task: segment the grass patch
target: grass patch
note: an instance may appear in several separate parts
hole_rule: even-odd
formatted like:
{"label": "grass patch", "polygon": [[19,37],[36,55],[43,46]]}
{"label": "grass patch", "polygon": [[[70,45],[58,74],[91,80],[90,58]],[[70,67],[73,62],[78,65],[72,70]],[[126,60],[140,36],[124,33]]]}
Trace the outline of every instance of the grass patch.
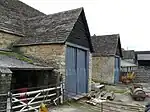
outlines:
{"label": "grass patch", "polygon": [[14,52],[0,51],[0,55],[5,55],[10,57],[14,57],[19,60],[24,61],[29,63],[33,63],[34,62],[30,59],[20,54]]}

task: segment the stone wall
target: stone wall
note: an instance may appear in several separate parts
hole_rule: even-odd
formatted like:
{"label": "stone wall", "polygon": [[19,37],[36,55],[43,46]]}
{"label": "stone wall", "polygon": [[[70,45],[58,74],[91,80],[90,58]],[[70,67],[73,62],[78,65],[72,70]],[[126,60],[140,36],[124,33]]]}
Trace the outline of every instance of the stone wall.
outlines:
{"label": "stone wall", "polygon": [[0,48],[11,48],[14,43],[18,41],[21,37],[10,34],[2,32],[0,32]]}
{"label": "stone wall", "polygon": [[6,103],[8,96],[7,95],[10,90],[11,83],[11,79],[12,75],[10,74],[0,74],[0,110],[2,110],[6,109],[7,103]]}
{"label": "stone wall", "polygon": [[[39,45],[31,46],[17,47],[17,51],[19,51],[25,55],[28,56],[30,56],[45,62],[49,64],[51,66],[55,68],[56,68],[57,71],[54,72],[59,72],[59,74],[62,74],[63,81],[65,82],[65,73],[66,75],[65,71],[66,67],[65,69],[65,61],[66,61],[65,59],[66,45],[56,44],[52,44],[48,45]],[[89,92],[91,89],[91,79],[92,75],[91,77],[92,69],[92,56],[90,52],[89,58],[90,62],[89,60],[89,78],[88,82],[89,86]]]}
{"label": "stone wall", "polygon": [[138,69],[136,70],[134,70],[136,76],[134,80],[135,83],[149,83],[150,81],[150,67],[138,67]]}
{"label": "stone wall", "polygon": [[16,50],[20,52],[29,57],[33,57],[33,58],[37,59],[46,63],[50,66],[55,68],[56,72],[60,72],[58,73],[63,75],[63,79],[65,80],[65,76],[64,78],[65,74],[65,45],[57,44],[51,44],[49,45],[39,45],[29,46],[17,47]]}
{"label": "stone wall", "polygon": [[110,83],[114,83],[114,66],[115,62],[114,64],[115,60],[114,59],[116,58],[112,57],[97,57],[93,56],[92,59],[92,77],[93,81],[100,82]]}
{"label": "stone wall", "polygon": [[90,93],[91,89],[92,77],[92,54],[90,52],[89,57],[89,72],[88,85],[88,90]]}

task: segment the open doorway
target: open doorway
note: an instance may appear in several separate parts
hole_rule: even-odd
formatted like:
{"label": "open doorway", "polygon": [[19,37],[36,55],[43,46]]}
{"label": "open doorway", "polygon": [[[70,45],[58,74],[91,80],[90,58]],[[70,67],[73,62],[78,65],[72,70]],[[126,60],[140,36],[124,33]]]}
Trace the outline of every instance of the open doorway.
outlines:
{"label": "open doorway", "polygon": [[36,87],[37,86],[38,76],[36,72],[37,71],[27,70],[12,70],[13,73],[12,76],[11,89],[26,88]]}

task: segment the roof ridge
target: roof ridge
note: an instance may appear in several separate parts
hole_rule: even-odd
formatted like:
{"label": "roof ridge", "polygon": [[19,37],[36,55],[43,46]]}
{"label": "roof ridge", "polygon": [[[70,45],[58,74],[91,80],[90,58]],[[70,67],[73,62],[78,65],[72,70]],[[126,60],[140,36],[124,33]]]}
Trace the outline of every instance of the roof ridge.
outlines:
{"label": "roof ridge", "polygon": [[98,35],[94,34],[92,37],[96,36],[97,37],[109,36],[120,35],[119,33],[117,34],[110,34],[102,35]]}
{"label": "roof ridge", "polygon": [[75,10],[79,10],[79,8],[82,12],[83,8],[84,7],[80,7],[78,8],[67,10],[62,11],[53,13],[51,14],[49,14],[46,16],[53,15],[61,13],[68,12]]}
{"label": "roof ridge", "polygon": [[15,0],[33,9],[37,11],[42,14],[47,15],[43,12],[42,12],[35,8],[19,0]]}
{"label": "roof ridge", "polygon": [[[28,26],[32,25],[37,25],[36,27],[37,29],[34,29],[35,33],[34,33],[35,35],[39,33],[40,31],[44,34],[43,32],[49,33],[50,32],[51,32],[53,37],[50,37],[48,34],[47,38],[49,38],[48,42],[45,40],[43,40],[43,42],[42,43],[42,39],[39,42],[40,44],[41,42],[41,45],[44,41],[44,43],[51,43],[52,38],[54,43],[55,40],[55,44],[57,40],[57,43],[61,41],[61,43],[64,43],[67,39],[67,38],[71,33],[71,32],[75,25],[78,20],[78,19],[81,14],[83,10],[83,8],[76,8],[78,9],[73,9],[68,11],[64,11],[48,15],[41,16],[30,18],[27,20],[26,21],[31,20],[32,23]],[[23,38],[14,46],[16,46],[20,45],[19,46],[23,45],[24,41],[26,44],[27,40],[24,38]],[[64,34],[62,34],[63,38],[59,40],[60,36],[59,33],[57,36],[57,31],[58,33],[60,28],[60,31],[63,30],[68,32]],[[25,45],[30,45],[37,44],[38,42],[38,41],[37,40],[35,44],[35,42],[34,38],[31,38],[31,41],[27,44]],[[66,26],[68,26],[68,29],[63,29],[65,28],[61,22],[61,21],[65,21],[64,24]],[[40,26],[42,28],[41,24],[42,25],[43,25],[44,30],[42,30],[41,31]],[[28,31],[27,29],[26,34],[28,37]],[[40,30],[38,30],[39,32],[37,32],[35,31],[39,28]],[[42,22],[44,21],[48,22],[46,25],[45,22]],[[51,23],[51,27],[48,27],[48,25],[50,25]],[[45,38],[40,36],[40,38],[41,38],[45,39]],[[29,36],[33,35],[34,36],[31,32],[31,34]],[[66,21],[71,21],[73,22],[68,22]],[[40,24],[40,25],[38,28],[37,26]],[[53,30],[58,30],[56,31],[54,32]],[[28,25],[28,24],[26,25],[27,27]],[[58,40],[57,38],[58,35]],[[41,22],[39,22],[40,20]],[[57,28],[58,26],[58,29]]]}

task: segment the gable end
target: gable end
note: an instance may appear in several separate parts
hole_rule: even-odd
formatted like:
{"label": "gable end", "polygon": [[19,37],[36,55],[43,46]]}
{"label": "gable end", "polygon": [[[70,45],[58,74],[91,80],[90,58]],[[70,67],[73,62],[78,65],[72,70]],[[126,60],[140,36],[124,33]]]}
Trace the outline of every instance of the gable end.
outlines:
{"label": "gable end", "polygon": [[91,42],[90,35],[88,27],[84,13],[83,9],[82,11],[73,28],[69,36],[66,41],[71,43],[76,44],[80,46],[82,46],[86,48],[89,48],[92,52],[92,46]]}

